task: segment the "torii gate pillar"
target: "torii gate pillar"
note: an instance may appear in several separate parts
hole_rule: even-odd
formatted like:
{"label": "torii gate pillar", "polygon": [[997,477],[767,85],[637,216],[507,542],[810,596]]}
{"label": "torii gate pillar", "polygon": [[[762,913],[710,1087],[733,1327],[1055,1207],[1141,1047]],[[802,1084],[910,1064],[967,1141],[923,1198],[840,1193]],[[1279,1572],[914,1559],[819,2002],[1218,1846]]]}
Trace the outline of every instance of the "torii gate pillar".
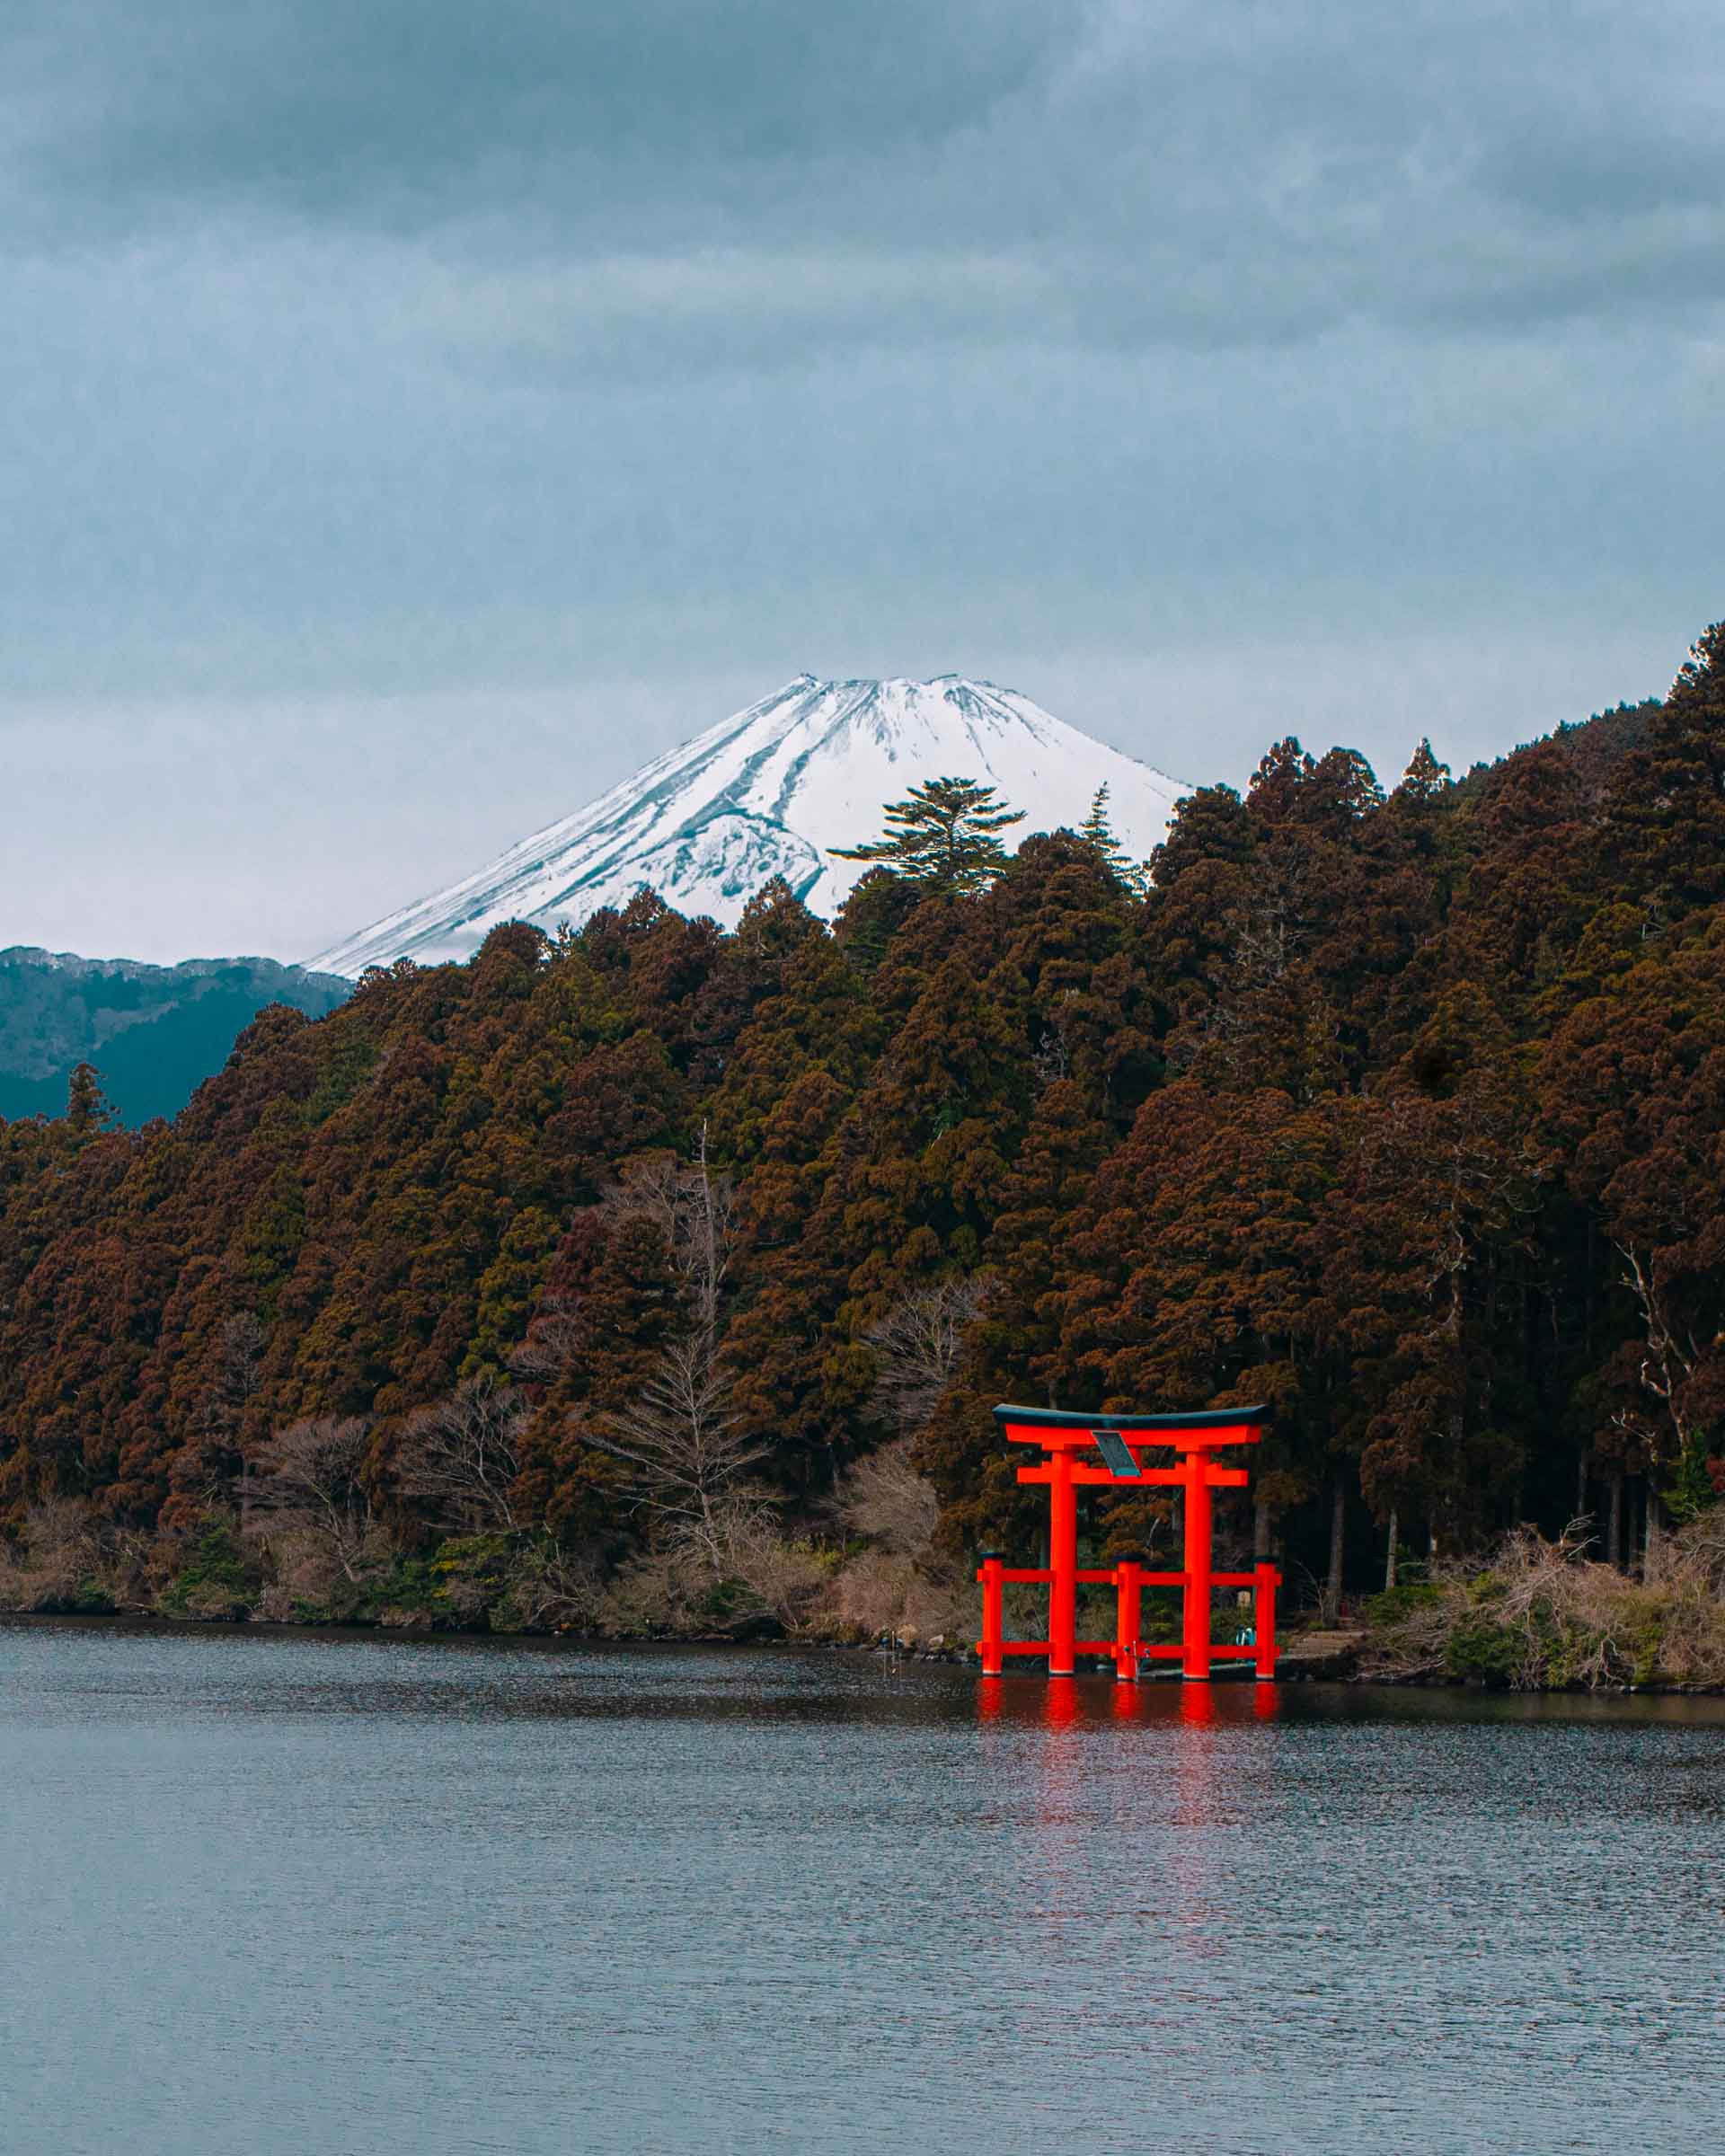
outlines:
{"label": "torii gate pillar", "polygon": [[[985,1674],[997,1675],[1006,1654],[1046,1654],[1050,1676],[1071,1675],[1079,1652],[1111,1654],[1120,1682],[1137,1681],[1141,1658],[1180,1658],[1183,1678],[1208,1683],[1215,1658],[1251,1658],[1261,1679],[1275,1674],[1274,1595],[1281,1577],[1267,1563],[1248,1573],[1218,1575],[1213,1569],[1213,1491],[1247,1484],[1245,1470],[1218,1465],[1213,1454],[1221,1446],[1260,1442],[1269,1412],[1263,1408],[1210,1409],[1186,1415],[1104,1415],[1003,1404],[993,1410],[1009,1441],[1039,1445],[1042,1459],[1017,1471],[1022,1484],[1046,1484],[1049,1493],[1049,1555],[1047,1568],[1007,1569],[997,1552],[985,1552],[978,1577],[983,1587],[983,1636],[978,1647]],[[1184,1494],[1182,1567],[1179,1572],[1148,1572],[1131,1559],[1105,1569],[1079,1570],[1076,1560],[1076,1502],[1080,1486],[1178,1487]],[[1046,1584],[1048,1589],[1048,1638],[1008,1642],[1004,1636],[1003,1587],[1014,1583]],[[1179,1586],[1182,1590],[1182,1637],[1179,1647],[1143,1643],[1139,1637],[1140,1593],[1145,1586]],[[1211,1643],[1211,1591],[1216,1585],[1253,1588],[1255,1626],[1251,1645]],[[1117,1591],[1116,1636],[1112,1641],[1076,1639],[1076,1590],[1080,1584],[1111,1584]],[[1147,1448],[1172,1445],[1177,1464],[1149,1468],[1143,1458]]]}

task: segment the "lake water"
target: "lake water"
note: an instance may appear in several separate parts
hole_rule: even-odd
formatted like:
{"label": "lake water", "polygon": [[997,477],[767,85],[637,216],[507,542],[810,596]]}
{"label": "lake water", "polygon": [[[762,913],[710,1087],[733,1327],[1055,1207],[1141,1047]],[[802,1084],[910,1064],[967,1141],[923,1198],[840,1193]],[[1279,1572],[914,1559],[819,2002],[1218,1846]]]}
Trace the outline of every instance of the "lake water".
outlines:
{"label": "lake water", "polygon": [[1010,2152],[1047,2148],[1268,2156],[1392,2152],[1696,2152],[1725,2144],[1725,1707],[1714,1702],[1542,1701],[1328,1687],[1065,1684],[790,1649],[679,1651],[28,1622],[0,1626],[0,2148],[21,2156],[394,2156],[394,2152]]}

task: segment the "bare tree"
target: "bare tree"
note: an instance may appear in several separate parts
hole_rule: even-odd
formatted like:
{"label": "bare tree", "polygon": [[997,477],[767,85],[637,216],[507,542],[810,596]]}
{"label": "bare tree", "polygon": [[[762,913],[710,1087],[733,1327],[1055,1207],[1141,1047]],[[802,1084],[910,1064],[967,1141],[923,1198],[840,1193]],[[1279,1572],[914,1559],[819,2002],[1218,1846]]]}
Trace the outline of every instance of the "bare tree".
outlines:
{"label": "bare tree", "polygon": [[1623,1285],[1632,1290],[1641,1316],[1646,1348],[1638,1369],[1641,1389],[1660,1407],[1645,1416],[1625,1409],[1612,1417],[1616,1427],[1644,1447],[1648,1462],[1642,1548],[1642,1575],[1650,1583],[1659,1577],[1663,1553],[1664,1506],[1654,1479],[1659,1470],[1683,1455],[1693,1436],[1685,1411],[1685,1393],[1703,1358],[1703,1348],[1687,1327],[1681,1331],[1669,1314],[1653,1260],[1633,1245],[1620,1241],[1615,1245],[1626,1266]]}
{"label": "bare tree", "polygon": [[534,1316],[529,1334],[510,1352],[509,1365],[512,1374],[526,1383],[549,1383],[579,1363],[587,1338],[576,1300],[554,1294],[544,1296]]}
{"label": "bare tree", "polygon": [[926,1424],[940,1397],[957,1373],[968,1329],[983,1309],[987,1287],[982,1278],[973,1276],[949,1279],[908,1292],[863,1336],[878,1355],[880,1365],[875,1395],[876,1409],[903,1434],[914,1434]]}
{"label": "bare tree", "polygon": [[732,1183],[708,1165],[705,1125],[693,1164],[662,1154],[632,1167],[606,1203],[617,1214],[649,1217],[659,1226],[677,1285],[684,1325],[661,1348],[636,1399],[583,1427],[582,1438],[624,1465],[632,1498],[719,1571],[724,1571],[739,1534],[767,1508],[764,1494],[747,1486],[746,1477],[769,1449],[739,1431],[730,1406],[731,1382],[721,1358],[721,1314],[733,1244]]}
{"label": "bare tree", "polygon": [[656,1154],[629,1165],[604,1201],[607,1211],[621,1217],[646,1217],[659,1226],[685,1306],[695,1325],[716,1329],[725,1283],[731,1261],[734,1187],[730,1176],[712,1171],[707,1158],[707,1127],[703,1123],[694,1162],[685,1163],[670,1153]]}
{"label": "bare tree", "polygon": [[[628,1163],[601,1201],[601,1210],[613,1221],[646,1220],[658,1230],[669,1262],[679,1302],[690,1324],[716,1335],[733,1244],[733,1186],[730,1177],[712,1171],[707,1158],[707,1131],[703,1123],[694,1162],[684,1162],[672,1153],[654,1153]],[[525,1382],[548,1383],[578,1365],[589,1342],[578,1299],[553,1294],[543,1299],[528,1334],[510,1356],[510,1370]]]}
{"label": "bare tree", "polygon": [[721,1571],[736,1522],[731,1512],[748,1471],[765,1456],[767,1447],[740,1433],[728,1407],[729,1378],[717,1364],[714,1341],[702,1330],[666,1344],[640,1394],[626,1407],[594,1423],[583,1434],[588,1441],[633,1471],[630,1484],[635,1502],[663,1518]]}
{"label": "bare tree", "polygon": [[524,1524],[517,1514],[511,1491],[520,1471],[519,1443],[531,1409],[518,1393],[485,1374],[468,1381],[449,1396],[418,1410],[407,1420],[398,1450],[398,1480],[402,1494],[429,1502],[442,1524],[467,1533],[498,1529],[514,1531]]}
{"label": "bare tree", "polygon": [[258,1390],[267,1336],[258,1319],[249,1312],[234,1312],[222,1320],[217,1331],[211,1374],[194,1420],[199,1441],[199,1466],[208,1498],[226,1502],[237,1471],[242,1520],[248,1515],[251,1499],[249,1471],[242,1459],[235,1462],[245,1411]]}
{"label": "bare tree", "polygon": [[349,1583],[357,1583],[363,1546],[374,1523],[371,1505],[360,1478],[370,1445],[371,1426],[368,1418],[312,1417],[289,1424],[256,1449],[248,1461],[253,1507],[283,1524],[306,1529],[327,1549]]}
{"label": "bare tree", "polygon": [[242,1411],[257,1390],[267,1336],[260,1321],[251,1312],[236,1312],[225,1318],[218,1330],[217,1345],[217,1389],[223,1401],[235,1411]]}
{"label": "bare tree", "polygon": [[859,1460],[839,1485],[837,1510],[845,1525],[877,1541],[895,1555],[916,1559],[927,1554],[939,1520],[939,1502],[933,1485],[916,1470],[910,1457],[912,1440],[903,1437]]}
{"label": "bare tree", "polygon": [[978,1276],[949,1278],[907,1292],[864,1336],[879,1359],[874,1400],[875,1411],[900,1433],[898,1438],[854,1464],[836,1492],[838,1515],[846,1526],[874,1538],[889,1553],[915,1566],[927,1560],[940,1515],[937,1493],[914,1465],[913,1445],[960,1365],[968,1330],[984,1308],[987,1285]]}

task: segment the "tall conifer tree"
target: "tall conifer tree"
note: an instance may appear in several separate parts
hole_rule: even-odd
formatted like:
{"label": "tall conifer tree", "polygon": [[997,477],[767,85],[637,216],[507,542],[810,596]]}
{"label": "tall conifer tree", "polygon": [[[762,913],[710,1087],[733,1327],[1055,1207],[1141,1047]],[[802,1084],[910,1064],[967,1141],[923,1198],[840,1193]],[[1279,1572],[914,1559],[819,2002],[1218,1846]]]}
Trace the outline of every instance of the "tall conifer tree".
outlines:
{"label": "tall conifer tree", "polygon": [[906,800],[889,805],[884,812],[888,829],[881,838],[852,849],[832,849],[838,858],[882,865],[898,876],[951,895],[980,888],[1003,869],[1008,857],[997,834],[1024,820],[1024,815],[997,802],[996,790],[963,778],[941,777],[914,787]]}
{"label": "tall conifer tree", "polygon": [[1140,897],[1149,885],[1147,866],[1133,860],[1120,846],[1109,813],[1110,787],[1106,782],[1098,789],[1078,835],[1094,849],[1110,872],[1121,884]]}

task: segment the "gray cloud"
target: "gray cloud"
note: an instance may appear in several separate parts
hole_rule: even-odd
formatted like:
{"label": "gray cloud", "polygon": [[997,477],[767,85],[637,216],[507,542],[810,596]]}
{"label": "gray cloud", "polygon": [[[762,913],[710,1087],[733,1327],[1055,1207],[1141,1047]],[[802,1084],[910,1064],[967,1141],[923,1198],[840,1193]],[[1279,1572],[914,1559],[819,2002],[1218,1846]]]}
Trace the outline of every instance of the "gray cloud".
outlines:
{"label": "gray cloud", "polygon": [[0,921],[0,939],[99,948],[117,885],[174,956],[201,859],[247,940],[294,956],[394,902],[419,847],[433,883],[509,835],[526,800],[562,805],[790,674],[969,670],[1004,678],[1177,772],[1242,778],[1273,731],[1349,738],[1395,770],[1423,712],[1458,762],[1668,678],[1687,635],[1721,611],[1718,490],[1696,482],[1725,449],[1725,134],[1712,8],[1367,0],[13,0],[0,44],[0,744],[29,741],[0,825],[31,916]]}
{"label": "gray cloud", "polygon": [[1507,323],[1719,297],[1725,261],[1725,62],[1695,0],[1663,0],[1634,15],[1595,4],[1506,9],[1499,0],[1414,0],[1394,10],[1270,0],[875,0],[867,7],[781,0],[634,0],[627,6],[511,0],[483,9],[443,0],[166,0],[145,12],[124,0],[33,0],[11,45],[17,99],[12,181],[24,231],[146,229],[216,212],[396,240],[405,277],[426,245],[446,262],[520,266],[527,358],[560,344],[580,367],[658,346],[684,368],[756,363],[777,335],[792,353],[868,334],[900,342],[1027,333],[1063,342],[1214,344],[1299,338],[1351,318]]}
{"label": "gray cloud", "polygon": [[691,179],[736,193],[748,177],[819,153],[874,160],[951,137],[1046,69],[1075,36],[1081,13],[1072,0],[1001,0],[931,9],[921,0],[871,0],[867,9],[811,5],[803,0],[632,0],[627,5],[570,5],[567,0],[164,0],[142,13],[123,0],[42,1],[14,31],[14,51],[36,60],[36,84],[63,103],[63,120],[31,159],[40,181],[94,198],[106,216],[119,196],[155,208],[207,196],[241,196],[314,216],[417,224],[465,212],[474,197],[514,200],[553,187],[575,217],[601,220],[625,202],[699,199]]}

